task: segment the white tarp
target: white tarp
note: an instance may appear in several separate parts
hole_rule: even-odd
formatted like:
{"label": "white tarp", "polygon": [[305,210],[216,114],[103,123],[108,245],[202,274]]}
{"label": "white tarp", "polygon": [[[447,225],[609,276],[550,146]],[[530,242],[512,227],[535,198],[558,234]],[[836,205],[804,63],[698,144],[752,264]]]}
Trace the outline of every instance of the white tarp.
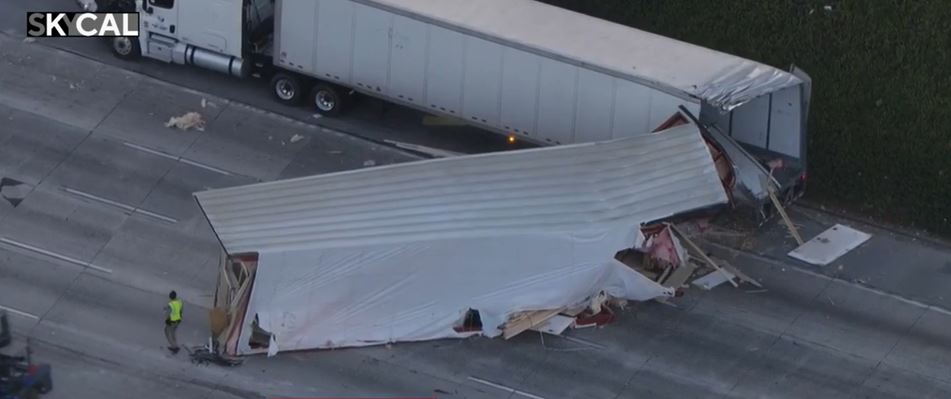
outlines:
{"label": "white tarp", "polygon": [[274,336],[267,353],[297,349],[326,348],[457,337],[454,328],[470,308],[479,311],[485,335],[499,335],[498,328],[513,312],[559,308],[578,304],[604,290],[611,296],[641,301],[673,293],[613,259],[616,251],[642,245],[641,224],[680,213],[726,203],[727,199],[709,151],[696,126],[683,125],[660,132],[601,142],[431,160],[201,192],[195,195],[228,254],[258,253],[256,274],[237,352],[250,353],[251,321],[257,319],[260,327]]}
{"label": "white tarp", "polygon": [[635,238],[632,230],[618,226],[610,232],[601,231],[573,236],[504,236],[446,240],[326,250],[318,254],[307,251],[261,255],[248,313],[250,319],[257,315],[261,327],[275,336],[279,350],[375,345],[390,342],[463,337],[452,329],[460,323],[467,309],[479,310],[485,336],[497,336],[501,332],[496,329],[512,312],[558,308],[575,305],[602,290],[612,296],[641,301],[674,293],[611,258],[617,250],[632,245]]}

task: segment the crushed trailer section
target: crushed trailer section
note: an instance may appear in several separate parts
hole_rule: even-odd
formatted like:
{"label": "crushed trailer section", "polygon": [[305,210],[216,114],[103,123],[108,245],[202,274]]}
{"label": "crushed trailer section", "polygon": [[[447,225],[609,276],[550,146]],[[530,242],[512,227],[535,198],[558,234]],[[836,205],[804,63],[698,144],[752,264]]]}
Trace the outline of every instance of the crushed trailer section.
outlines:
{"label": "crushed trailer section", "polygon": [[643,246],[642,225],[687,212],[700,211],[726,204],[728,199],[709,148],[695,125],[686,124],[655,133],[602,142],[430,160],[200,192],[195,195],[226,252],[215,302],[217,340],[226,354],[238,355],[308,349],[347,347],[481,335],[510,337],[526,330],[557,330],[572,326],[597,325],[614,319],[609,304],[669,297],[676,293],[616,259],[617,252]]}

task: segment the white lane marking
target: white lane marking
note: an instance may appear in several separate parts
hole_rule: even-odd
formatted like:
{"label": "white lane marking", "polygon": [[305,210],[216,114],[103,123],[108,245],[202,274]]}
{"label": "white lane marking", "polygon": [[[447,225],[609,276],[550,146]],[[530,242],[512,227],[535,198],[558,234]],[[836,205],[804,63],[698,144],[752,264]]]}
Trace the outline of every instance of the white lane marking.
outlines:
{"label": "white lane marking", "polygon": [[184,158],[180,158],[179,161],[183,163],[201,168],[217,173],[224,175],[230,176],[233,174],[225,170],[201,163]]}
{"label": "white lane marking", "polygon": [[559,335],[559,337],[565,340],[576,343],[581,345],[588,346],[594,348],[604,350],[608,348],[603,345],[586,340],[566,335]]}
{"label": "white lane marking", "polygon": [[80,260],[64,255],[50,251],[4,237],[0,238],[0,242],[16,247],[51,257],[70,263],[89,268],[104,273],[110,274],[114,271],[110,269],[98,266],[91,263]]}
{"label": "white lane marking", "polygon": [[154,155],[170,159],[217,173],[224,175],[231,176],[231,172],[208,165],[170,154],[132,143],[126,142],[122,142],[125,146]]}
{"label": "white lane marking", "polygon": [[1,305],[0,306],[0,310],[3,310],[8,312],[37,320],[41,319],[40,318],[39,316],[35,315],[15,309]]}
{"label": "white lane marking", "polygon": [[880,296],[886,297],[917,307],[927,310],[932,310],[947,316],[951,316],[951,311],[940,306],[928,304],[860,284],[852,282],[839,278],[828,276],[824,274],[804,269],[794,265],[784,263],[778,260],[764,256],[739,250],[717,243],[706,241],[710,245],[728,251],[741,254],[764,262],[773,264],[773,267],[780,267],[784,269],[790,269],[796,272],[868,292]]}
{"label": "white lane marking", "polygon": [[512,388],[499,384],[488,381],[475,377],[469,376],[468,379],[475,382],[493,387],[502,390],[520,395],[526,397],[534,399],[544,399],[546,398],[529,393]]}
{"label": "white lane marking", "polygon": [[138,213],[171,223],[176,223],[179,221],[173,218],[149,211],[111,200],[88,193],[67,187],[63,187],[63,190],[68,193],[82,197],[91,200],[113,206],[120,208],[132,213]]}

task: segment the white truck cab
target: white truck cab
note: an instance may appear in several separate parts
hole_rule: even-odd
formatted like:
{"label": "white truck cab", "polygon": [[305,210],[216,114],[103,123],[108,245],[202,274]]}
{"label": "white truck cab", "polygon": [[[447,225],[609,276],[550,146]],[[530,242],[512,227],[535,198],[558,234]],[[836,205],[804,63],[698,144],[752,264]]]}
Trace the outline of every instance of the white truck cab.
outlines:
{"label": "white truck cab", "polygon": [[139,38],[114,38],[111,43],[113,52],[120,58],[135,58],[141,56],[171,63],[197,66],[239,77],[247,76],[249,69],[247,59],[255,53],[254,44],[257,32],[268,32],[273,12],[273,0],[121,0],[103,1],[79,0],[82,8],[89,10],[139,12],[140,17],[140,34]]}

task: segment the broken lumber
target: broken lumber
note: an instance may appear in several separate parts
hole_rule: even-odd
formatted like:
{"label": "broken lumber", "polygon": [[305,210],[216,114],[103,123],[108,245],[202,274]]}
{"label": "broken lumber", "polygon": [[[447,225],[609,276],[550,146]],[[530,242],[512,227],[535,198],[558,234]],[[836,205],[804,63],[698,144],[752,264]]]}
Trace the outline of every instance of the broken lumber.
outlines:
{"label": "broken lumber", "polygon": [[739,285],[732,279],[732,275],[725,271],[698,246],[678,229],[675,225],[668,223],[672,231],[682,238],[688,245],[688,247],[698,254],[703,260],[717,271],[723,273],[728,277],[728,281],[735,287]]}
{"label": "broken lumber", "polygon": [[678,268],[677,267],[666,280],[661,282],[663,286],[671,288],[679,288],[684,285],[697,268],[695,265],[690,262],[683,262]]}
{"label": "broken lumber", "polygon": [[524,312],[513,317],[503,325],[503,336],[506,340],[521,333],[533,327],[540,325],[561,312],[564,308],[559,309]]}
{"label": "broken lumber", "polygon": [[764,288],[758,281],[747,275],[735,267],[725,261],[721,260],[721,267],[741,280],[757,287],[758,288]]}
{"label": "broken lumber", "polygon": [[796,240],[799,246],[803,246],[804,242],[798,231],[798,230],[789,217],[784,208],[778,199],[771,184],[767,192],[773,204],[777,211],[781,216],[783,220],[790,232]]}

